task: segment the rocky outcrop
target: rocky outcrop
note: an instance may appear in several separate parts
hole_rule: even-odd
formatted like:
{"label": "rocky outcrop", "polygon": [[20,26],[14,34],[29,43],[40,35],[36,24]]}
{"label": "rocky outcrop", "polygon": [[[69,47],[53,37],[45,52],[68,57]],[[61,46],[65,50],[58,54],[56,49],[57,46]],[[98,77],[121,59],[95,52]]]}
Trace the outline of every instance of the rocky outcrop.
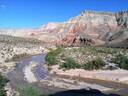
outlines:
{"label": "rocky outcrop", "polygon": [[128,11],[122,11],[120,12],[115,15],[116,17],[117,22],[118,26],[125,27],[123,28],[128,28]]}
{"label": "rocky outcrop", "polygon": [[128,48],[128,29],[124,29],[122,30],[121,30],[117,32],[111,36],[110,36],[106,45],[107,46],[115,47],[119,47]]}

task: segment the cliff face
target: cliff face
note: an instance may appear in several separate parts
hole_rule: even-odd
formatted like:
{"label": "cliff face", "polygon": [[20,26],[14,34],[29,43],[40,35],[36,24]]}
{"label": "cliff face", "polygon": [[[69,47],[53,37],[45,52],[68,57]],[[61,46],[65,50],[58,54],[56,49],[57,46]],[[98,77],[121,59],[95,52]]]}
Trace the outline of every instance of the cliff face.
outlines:
{"label": "cliff face", "polygon": [[[80,15],[70,19],[69,21],[62,23],[58,24],[53,28],[49,27],[49,29],[47,29],[49,33],[56,34],[56,32],[59,37],[57,44],[68,45],[68,46],[73,45],[77,46],[82,44],[83,45],[89,44],[90,45],[99,45],[109,43],[107,44],[114,42],[114,43],[120,41],[124,40],[123,38],[127,39],[128,38],[126,34],[128,34],[126,31],[119,34],[122,29],[128,28],[128,11],[123,11],[116,13],[103,12],[87,11],[83,11]],[[110,39],[116,36],[118,38],[112,39],[114,40]],[[55,24],[52,25],[56,25],[56,22]],[[43,29],[45,29],[44,26]],[[84,41],[83,42],[83,43],[80,42]],[[125,36],[124,34],[125,32]],[[56,36],[55,34],[54,36]],[[89,41],[91,42],[88,42]],[[85,43],[86,42],[88,43]]]}
{"label": "cliff face", "polygon": [[123,28],[128,28],[128,11],[122,11],[116,14],[115,15],[118,26],[125,27]]}
{"label": "cliff face", "polygon": [[74,18],[68,21],[71,23],[75,23],[74,26],[74,30],[72,31],[77,32],[83,33],[81,32],[83,32],[93,37],[102,39],[106,33],[113,31],[116,31],[118,29],[116,19],[114,15],[109,13],[105,13],[99,12],[100,13],[96,12],[90,12],[86,11],[88,12],[82,12],[82,14],[81,15]]}
{"label": "cliff face", "polygon": [[[72,18],[68,21],[63,23],[50,23],[42,27],[43,31],[44,30],[56,38],[55,42],[58,44],[67,45],[80,45],[81,40],[90,44],[91,45],[98,45],[105,44],[107,41],[109,44],[109,39],[119,31],[125,28],[128,28],[128,11],[124,11],[117,13],[102,12],[88,11],[83,11],[80,15]],[[45,38],[39,38],[43,40]],[[87,43],[82,43],[82,45],[85,44]],[[87,42],[90,40],[91,40],[91,42]],[[90,39],[87,38],[89,37]]]}
{"label": "cliff face", "polygon": [[117,47],[124,47],[128,48],[128,11],[122,11],[115,14],[115,15],[117,23],[117,25],[119,28],[119,30],[110,36],[109,36],[107,45]]}
{"label": "cliff face", "polygon": [[[41,28],[35,29],[27,30],[27,35],[29,35],[31,37],[37,38],[44,41],[49,42],[51,42],[58,45],[76,46],[83,45],[95,45],[108,44],[116,41],[117,38],[120,37],[120,41],[123,38],[119,36],[122,36],[124,36],[124,32],[122,32],[118,37],[118,31],[120,34],[120,30],[128,28],[128,11],[122,11],[117,13],[103,12],[87,11],[83,11],[81,14],[68,20],[68,21],[60,23],[49,23],[40,27]],[[126,35],[128,32],[125,32],[125,39],[127,38],[127,35]],[[114,37],[115,39],[111,39]],[[112,40],[116,40],[114,41]],[[26,36],[26,33],[25,34]]]}

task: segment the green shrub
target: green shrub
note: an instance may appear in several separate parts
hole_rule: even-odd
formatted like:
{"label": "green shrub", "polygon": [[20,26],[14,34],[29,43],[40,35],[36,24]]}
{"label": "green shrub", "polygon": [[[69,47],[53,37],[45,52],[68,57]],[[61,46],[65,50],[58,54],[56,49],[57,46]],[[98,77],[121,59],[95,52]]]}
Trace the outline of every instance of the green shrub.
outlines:
{"label": "green shrub", "polygon": [[122,54],[117,54],[113,59],[112,57],[112,62],[119,65],[118,66],[118,67],[128,70],[128,57]]}
{"label": "green shrub", "polygon": [[50,65],[54,65],[58,64],[57,56],[63,51],[63,48],[57,48],[57,49],[50,52],[46,55],[45,59],[49,66]]}
{"label": "green shrub", "polygon": [[8,82],[10,81],[1,75],[0,76],[0,96],[8,96],[6,94],[6,90],[3,88],[6,86],[7,82]]}
{"label": "green shrub", "polygon": [[31,85],[28,85],[24,86],[20,86],[18,89],[18,93],[19,91],[20,96],[45,96],[47,95],[42,95],[42,93],[35,87]]}
{"label": "green shrub", "polygon": [[63,69],[69,70],[70,69],[80,68],[80,65],[79,64],[75,62],[76,61],[71,58],[66,58],[64,63],[62,65],[61,63],[59,67]]}
{"label": "green shrub", "polygon": [[118,52],[119,51],[124,51],[124,49],[111,48],[103,47],[95,47],[91,46],[87,46],[85,47],[81,47],[77,49],[75,49],[75,51],[79,51],[81,54],[81,52],[86,54],[86,52],[89,52],[93,54],[101,53],[106,54],[113,54]]}
{"label": "green shrub", "polygon": [[86,70],[92,70],[97,69],[95,70],[102,69],[103,66],[105,66],[105,62],[100,58],[97,58],[97,59],[90,61],[86,62],[88,63],[83,64],[83,68]]}

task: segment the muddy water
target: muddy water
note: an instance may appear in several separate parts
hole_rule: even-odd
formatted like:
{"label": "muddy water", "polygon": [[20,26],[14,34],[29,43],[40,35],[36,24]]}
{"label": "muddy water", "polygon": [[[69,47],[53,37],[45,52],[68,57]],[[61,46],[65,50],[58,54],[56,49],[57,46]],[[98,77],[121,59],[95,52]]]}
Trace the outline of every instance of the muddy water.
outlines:
{"label": "muddy water", "polygon": [[[12,87],[16,89],[18,85],[19,86],[20,86],[24,85],[22,86],[29,84],[24,77],[24,68],[28,66],[30,66],[28,65],[32,62],[36,62],[37,65],[36,66],[32,71],[34,74],[37,80],[37,82],[33,83],[30,84],[38,88],[43,92],[48,93],[52,93],[64,90],[66,89],[55,88],[54,85],[52,88],[51,86],[49,87],[46,85],[40,83],[40,80],[46,78],[44,77],[48,76],[48,70],[43,67],[43,66],[45,63],[45,58],[46,54],[38,54],[40,55],[31,56],[27,58],[25,58],[18,62],[14,70],[10,72],[7,76],[9,79]],[[117,84],[112,82],[103,82],[99,80],[86,79],[85,83],[86,82],[90,84],[95,84],[93,83],[100,85],[112,88],[117,88],[117,87],[121,90],[115,91],[117,92],[112,91],[112,93],[127,94],[128,94],[127,90],[128,88],[127,84],[126,86],[125,86],[121,84]],[[53,78],[55,77],[54,75]]]}
{"label": "muddy water", "polygon": [[30,84],[38,88],[42,91],[42,90],[47,93],[48,92],[53,93],[59,90],[56,88],[51,88],[53,87],[48,88],[47,86],[43,85],[42,85],[39,83],[41,79],[44,79],[47,75],[48,77],[48,70],[45,68],[43,66],[45,62],[45,58],[46,54],[38,54],[40,55],[31,56],[27,58],[22,59],[22,60],[17,63],[15,69],[8,74],[7,73],[7,78],[9,78],[11,86],[15,89],[20,86],[23,86],[31,83],[28,83],[24,77],[24,68],[28,66],[30,66],[28,65],[32,62],[36,62],[37,65],[36,66],[32,71],[34,74],[37,80],[37,82],[33,83]]}

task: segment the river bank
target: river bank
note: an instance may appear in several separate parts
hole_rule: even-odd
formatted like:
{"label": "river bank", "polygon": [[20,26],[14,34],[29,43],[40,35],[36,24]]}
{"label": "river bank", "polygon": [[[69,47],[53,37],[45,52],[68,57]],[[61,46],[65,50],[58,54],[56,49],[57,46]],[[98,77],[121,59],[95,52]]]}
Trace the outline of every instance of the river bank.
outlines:
{"label": "river bank", "polygon": [[[47,52],[43,51],[43,53],[41,52],[42,54],[38,54],[29,56],[24,58],[19,61],[18,62],[12,71],[7,74],[8,79],[9,77],[11,87],[16,90],[18,86],[23,86],[30,85],[34,86],[40,90],[40,91],[45,93],[52,94],[61,91],[69,90],[74,89],[96,89],[101,91],[105,93],[109,93],[112,92],[113,94],[113,91],[123,89],[128,89],[128,86],[124,84],[111,82],[106,81],[102,82],[102,80],[98,80],[99,77],[95,78],[94,77],[98,76],[102,76],[106,73],[100,70],[98,74],[98,71],[92,71],[85,72],[81,69],[76,71],[77,70],[70,70],[66,71],[60,70],[57,66],[53,66],[52,71],[48,70],[48,66],[46,65],[45,58]],[[92,78],[88,78],[85,76],[92,76]],[[105,76],[109,76],[110,75],[112,71],[111,71],[109,75],[106,74]],[[121,90],[121,95],[123,92]],[[117,76],[118,75],[117,73],[119,72],[116,72]],[[123,74],[126,72],[122,72]],[[125,94],[127,94],[128,93],[123,93]],[[115,76],[115,74],[112,75]],[[75,73],[75,77],[74,75]],[[126,73],[125,75],[127,75]],[[90,82],[91,81],[93,82]]]}
{"label": "river bank", "polygon": [[[128,86],[119,83],[109,82],[106,81],[102,82],[99,80],[90,79],[84,78],[84,80],[80,78],[76,77],[75,78],[67,77],[61,74],[62,75],[53,74],[49,74],[49,71],[45,71],[47,70],[46,67],[42,67],[47,65],[45,65],[45,58],[46,54],[41,54],[33,56],[26,58],[25,58],[19,62],[19,63],[13,71],[8,74],[8,78],[10,79],[10,83],[12,87],[12,88],[16,89],[18,85],[19,86],[22,86],[31,84],[31,85],[35,86],[42,92],[46,93],[51,94],[61,91],[73,89],[91,89],[89,88],[100,90],[100,91],[109,93],[110,92],[121,88],[128,88]],[[34,79],[30,78],[32,75],[24,72],[24,70],[25,68],[29,68],[29,72],[30,70],[33,75],[34,77]],[[27,79],[25,79],[29,77],[29,80]],[[37,70],[40,70],[38,73]],[[31,65],[32,63],[32,67]],[[27,75],[28,77],[26,77]],[[36,81],[35,79],[36,77]],[[39,67],[36,67],[37,66]],[[31,81],[33,82],[30,82]]]}
{"label": "river bank", "polygon": [[82,69],[76,69],[64,70],[60,69],[58,65],[54,65],[56,66],[52,66],[51,69],[50,73],[53,74],[60,76],[69,77],[83,78],[87,79],[85,78],[94,79],[108,81],[115,82],[119,83],[128,84],[128,71],[126,70],[121,69],[113,70],[97,70],[89,71]]}

